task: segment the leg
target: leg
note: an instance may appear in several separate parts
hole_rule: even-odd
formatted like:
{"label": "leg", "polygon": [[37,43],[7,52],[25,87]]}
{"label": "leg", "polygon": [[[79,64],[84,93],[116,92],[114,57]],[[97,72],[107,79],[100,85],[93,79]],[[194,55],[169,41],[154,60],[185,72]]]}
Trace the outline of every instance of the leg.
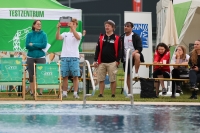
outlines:
{"label": "leg", "polygon": [[189,73],[189,77],[191,86],[196,86],[197,76],[197,72],[194,70],[190,70]]}
{"label": "leg", "polygon": [[111,83],[111,91],[112,95],[115,95],[116,87],[116,81],[112,82]]}
{"label": "leg", "polygon": [[100,95],[103,95],[104,91],[105,85],[104,81],[100,81],[99,84]]}
{"label": "leg", "polygon": [[74,92],[77,92],[78,90],[78,86],[79,80],[78,82],[78,77],[73,77],[73,82]]}
{"label": "leg", "polygon": [[[162,82],[161,83],[162,89],[162,93],[164,96],[167,92],[167,90],[164,85],[164,81],[162,80],[161,79]],[[167,72],[162,72],[162,76],[159,77],[166,78],[170,78],[170,74]]]}
{"label": "leg", "polygon": [[[128,70],[127,70],[127,81],[126,81],[127,82],[127,86],[128,86],[128,95],[130,93],[130,61],[128,62]],[[123,68],[125,73],[126,62],[123,63]],[[134,60],[133,60],[134,61]],[[133,62],[134,63],[134,62]],[[133,65],[134,65],[134,64]]]}
{"label": "leg", "polygon": [[106,63],[102,63],[100,64],[99,64],[98,68],[97,72],[98,70],[97,74],[98,72],[97,76],[97,79],[99,83],[99,88],[100,92],[99,97],[103,97],[104,87],[105,89],[105,82],[104,84],[105,77],[107,72]]}
{"label": "leg", "polygon": [[[153,73],[153,78],[158,78],[162,75],[162,71],[160,70],[155,70]],[[156,94],[158,97],[159,92],[160,80],[159,81],[155,81],[154,86],[156,89]],[[163,82],[163,84],[164,84],[164,83]]]}
{"label": "leg", "polygon": [[70,57],[70,63],[69,64],[70,68],[69,66],[70,70],[71,75],[72,73],[73,79],[74,93],[74,98],[77,98],[78,100],[79,97],[77,93],[78,91],[78,82],[79,84],[78,78],[80,75],[79,59],[79,58],[74,57]]}
{"label": "leg", "polygon": [[128,95],[130,92],[130,74],[128,74],[127,77],[127,81],[128,91]]}
{"label": "leg", "polygon": [[63,91],[67,91],[68,87],[68,77],[63,77],[62,89]]}
{"label": "leg", "polygon": [[109,69],[107,69],[109,77],[109,80],[111,84],[112,97],[115,97],[116,85],[116,79],[117,69],[116,62],[112,62],[114,63],[107,63],[107,68]]}
{"label": "leg", "polygon": [[[46,63],[46,59],[44,58],[38,58],[37,60],[36,58],[36,63],[45,64]],[[39,95],[42,95],[43,91],[43,89],[41,88],[39,89],[40,91]]]}
{"label": "leg", "polygon": [[[178,81],[172,81],[172,97],[175,97],[176,91],[176,87],[179,88],[180,88],[180,82]],[[179,79],[180,77],[180,71],[177,69],[173,69],[172,72],[172,78],[174,78]]]}
{"label": "leg", "polygon": [[34,67],[35,59],[33,58],[27,58],[27,63],[29,75],[30,89],[32,93],[33,96],[35,92],[35,90],[33,80],[34,71]]}
{"label": "leg", "polygon": [[69,59],[65,57],[62,57],[61,60],[61,74],[63,78],[62,88],[63,92],[63,97],[67,97],[68,82],[69,72]]}
{"label": "leg", "polygon": [[134,58],[133,56],[134,60],[135,68],[135,72],[137,75],[140,65],[140,54],[139,53],[135,53]]}

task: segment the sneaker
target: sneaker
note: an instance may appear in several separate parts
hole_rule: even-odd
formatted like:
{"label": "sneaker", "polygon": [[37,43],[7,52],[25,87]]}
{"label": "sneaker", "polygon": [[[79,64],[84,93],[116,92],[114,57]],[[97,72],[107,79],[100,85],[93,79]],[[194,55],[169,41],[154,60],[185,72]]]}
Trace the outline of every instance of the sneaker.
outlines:
{"label": "sneaker", "polygon": [[190,99],[198,99],[197,96],[198,95],[193,95],[188,98]]}
{"label": "sneaker", "polygon": [[190,88],[191,91],[193,91],[196,90],[194,91],[199,90],[197,86],[196,85],[192,85]]}
{"label": "sneaker", "polygon": [[166,87],[165,89],[164,87],[162,90],[162,95],[166,95],[167,91]]}
{"label": "sneaker", "polygon": [[79,99],[80,97],[76,94],[77,95],[73,95],[73,96],[75,99]]}
{"label": "sneaker", "polygon": [[62,98],[67,98],[67,95],[62,95]]}
{"label": "sneaker", "polygon": [[183,93],[183,92],[180,86],[177,86],[176,89],[176,93],[184,94]]}
{"label": "sneaker", "polygon": [[115,94],[112,94],[111,97],[114,98],[115,98]]}
{"label": "sneaker", "polygon": [[101,94],[99,94],[98,97],[103,97],[103,95]]}
{"label": "sneaker", "polygon": [[174,95],[172,95],[171,98],[176,98],[176,96]]}

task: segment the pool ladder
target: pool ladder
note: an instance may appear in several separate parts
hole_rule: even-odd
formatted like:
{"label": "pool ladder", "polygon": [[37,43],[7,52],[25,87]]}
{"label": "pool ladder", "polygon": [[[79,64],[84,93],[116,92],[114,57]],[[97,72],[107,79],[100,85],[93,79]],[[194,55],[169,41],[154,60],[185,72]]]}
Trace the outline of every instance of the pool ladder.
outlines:
{"label": "pool ladder", "polygon": [[[91,70],[90,64],[88,60],[85,60],[83,63],[83,104],[86,104],[86,98],[92,96],[94,96],[95,92],[95,85]],[[90,76],[89,75],[91,82],[92,86],[92,90],[93,89],[91,94],[86,94],[86,72],[85,74],[86,67],[85,69],[86,66],[87,64],[89,74]]]}
{"label": "pool ladder", "polygon": [[[132,53],[130,49],[128,49],[126,55],[126,63],[125,68],[124,83],[124,90],[123,90],[125,97],[131,98],[130,99],[131,104],[132,106],[134,101],[133,90],[133,85],[134,85],[137,81],[136,79],[134,84],[133,84],[133,80],[131,79],[133,79],[132,70]],[[127,78],[128,64],[128,59],[130,59],[130,94],[128,94],[128,87],[126,83],[127,83]]]}

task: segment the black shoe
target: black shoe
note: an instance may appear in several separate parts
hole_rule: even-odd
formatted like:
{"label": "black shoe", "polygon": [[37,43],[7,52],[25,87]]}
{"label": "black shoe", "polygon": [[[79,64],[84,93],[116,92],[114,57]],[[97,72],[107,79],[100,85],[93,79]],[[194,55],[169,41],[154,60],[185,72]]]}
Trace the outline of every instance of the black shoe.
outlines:
{"label": "black shoe", "polygon": [[188,98],[190,99],[198,99],[197,96],[198,95],[193,95]]}
{"label": "black shoe", "polygon": [[41,93],[39,93],[39,95],[44,95]]}
{"label": "black shoe", "polygon": [[183,92],[180,86],[177,86],[176,89],[176,93],[184,94],[183,93]]}
{"label": "black shoe", "polygon": [[103,97],[103,95],[101,94],[99,94],[98,97]]}
{"label": "black shoe", "polygon": [[115,94],[112,94],[111,97],[115,98]]}
{"label": "black shoe", "polygon": [[167,90],[168,89],[164,88],[162,90],[162,95],[166,95],[167,94]]}
{"label": "black shoe", "polygon": [[172,95],[171,98],[176,98],[176,96],[174,95]]}
{"label": "black shoe", "polygon": [[191,85],[190,88],[191,91],[195,91],[199,90],[197,86],[195,85]]}

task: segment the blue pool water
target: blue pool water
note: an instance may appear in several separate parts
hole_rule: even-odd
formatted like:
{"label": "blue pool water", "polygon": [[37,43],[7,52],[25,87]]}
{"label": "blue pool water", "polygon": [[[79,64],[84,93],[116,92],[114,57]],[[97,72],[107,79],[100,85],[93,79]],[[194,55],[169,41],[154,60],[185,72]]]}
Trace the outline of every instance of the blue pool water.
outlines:
{"label": "blue pool water", "polygon": [[19,104],[15,105],[11,104],[2,104],[0,107],[0,133],[62,133],[127,133],[172,133],[200,133],[200,106],[172,106],[150,105],[86,105],[72,105],[38,104]]}

